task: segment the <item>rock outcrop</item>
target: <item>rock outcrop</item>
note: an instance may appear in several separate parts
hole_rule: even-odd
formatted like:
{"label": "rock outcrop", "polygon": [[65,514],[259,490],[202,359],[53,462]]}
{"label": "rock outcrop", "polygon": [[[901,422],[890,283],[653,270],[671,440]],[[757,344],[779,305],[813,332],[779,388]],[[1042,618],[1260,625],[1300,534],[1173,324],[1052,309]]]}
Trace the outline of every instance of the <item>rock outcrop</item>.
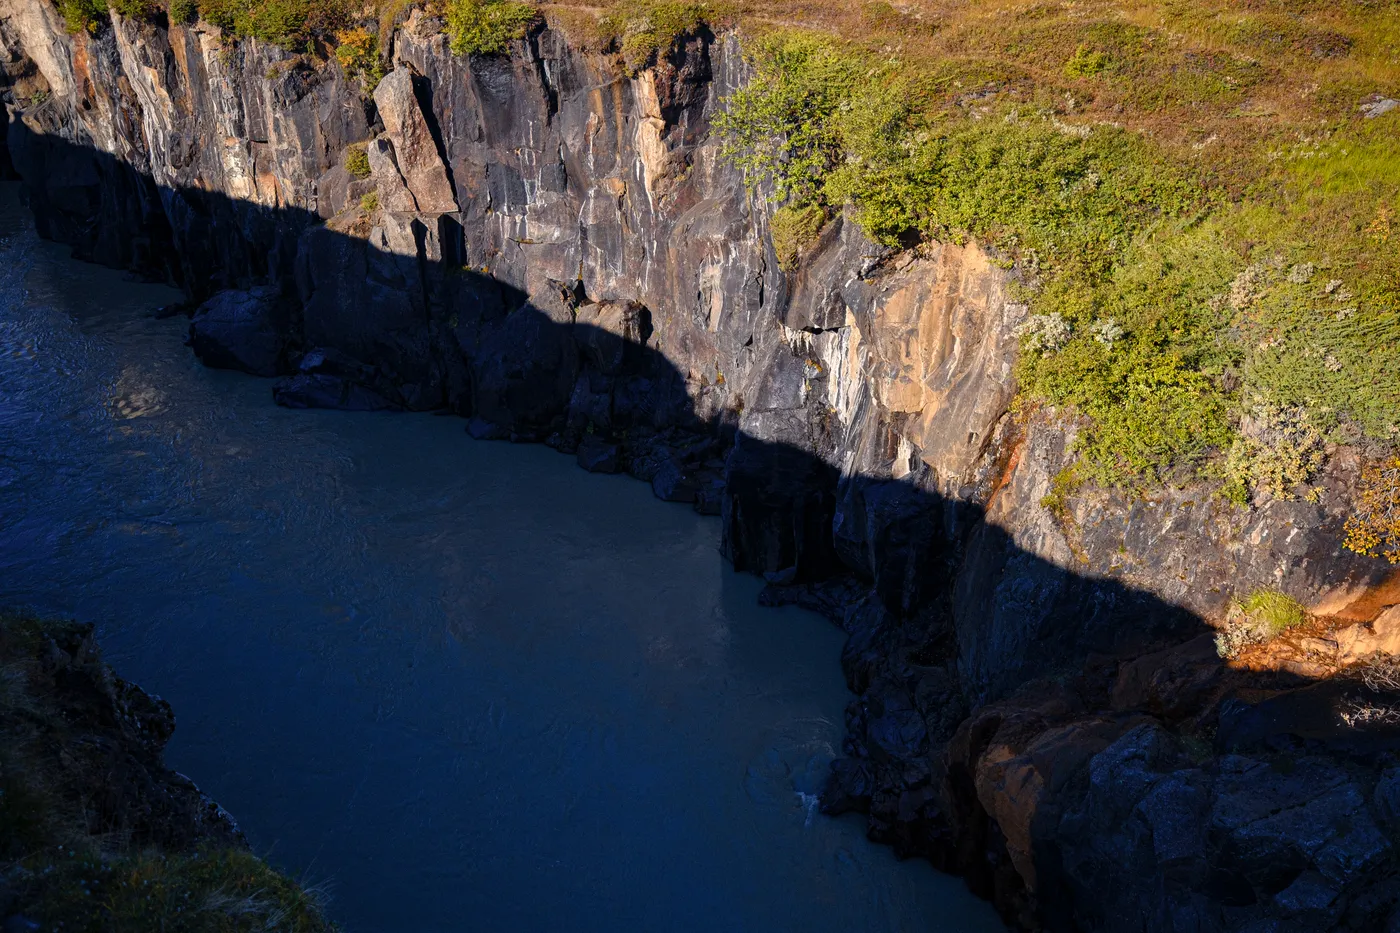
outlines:
{"label": "rock outcrop", "polygon": [[[746,75],[736,35],[682,35],[651,67],[631,75],[609,51],[583,51],[543,24],[501,56],[455,57],[437,21],[418,12],[382,42],[391,68],[369,98],[337,64],[230,37],[206,24],[167,27],[120,18],[95,35],[67,36],[47,1],[0,0],[0,52],[8,82],[9,149],[45,235],[70,243],[80,256],[179,281],[197,301],[226,289],[280,288],[297,306],[278,327],[276,400],[295,407],[450,409],[466,417],[473,437],[545,441],[594,471],[630,471],[663,497],[721,517],[721,548],[736,566],[767,578],[766,599],[823,611],[850,634],[842,662],[853,692],[846,743],[824,805],[869,812],[871,836],[955,870],[1026,928],[1170,930],[1370,929],[1398,922],[1391,727],[1319,730],[1307,716],[1336,723],[1338,697],[1287,671],[1227,668],[1209,636],[1234,599],[1261,588],[1280,589],[1383,649],[1400,588],[1384,564],[1344,552],[1339,542],[1355,473],[1349,450],[1335,450],[1318,500],[1239,509],[1199,484],[1134,498],[1099,489],[1058,497],[1054,478],[1071,462],[1075,423],[1060,413],[1014,406],[1019,274],[981,245],[928,243],[899,253],[869,241],[849,217],[833,217],[795,271],[781,270],[767,232],[772,207],[722,157],[710,120]],[[207,310],[195,327],[256,372],[272,343],[238,352]],[[348,147],[364,144],[370,176],[359,180],[344,167]],[[1335,660],[1361,657],[1350,634]]]}

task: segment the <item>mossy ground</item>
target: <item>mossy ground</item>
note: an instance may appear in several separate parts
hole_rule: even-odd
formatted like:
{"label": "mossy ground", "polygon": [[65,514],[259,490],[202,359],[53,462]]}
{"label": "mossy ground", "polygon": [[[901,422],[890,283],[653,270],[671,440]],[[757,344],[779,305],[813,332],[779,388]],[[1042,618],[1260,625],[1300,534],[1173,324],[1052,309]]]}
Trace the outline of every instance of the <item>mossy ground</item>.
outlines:
{"label": "mossy ground", "polygon": [[[329,933],[333,928],[321,916],[318,892],[299,886],[244,849],[231,844],[226,833],[200,831],[197,812],[167,806],[158,755],[160,739],[147,732],[160,716],[138,726],[122,720],[134,710],[158,709],[148,697],[116,680],[92,647],[90,627],[0,611],[0,916],[19,915],[44,929],[86,933],[238,933],[273,930],[289,933]],[[124,756],[135,755],[142,763],[134,771],[123,769]],[[193,794],[181,780],[171,777],[175,794]]]}

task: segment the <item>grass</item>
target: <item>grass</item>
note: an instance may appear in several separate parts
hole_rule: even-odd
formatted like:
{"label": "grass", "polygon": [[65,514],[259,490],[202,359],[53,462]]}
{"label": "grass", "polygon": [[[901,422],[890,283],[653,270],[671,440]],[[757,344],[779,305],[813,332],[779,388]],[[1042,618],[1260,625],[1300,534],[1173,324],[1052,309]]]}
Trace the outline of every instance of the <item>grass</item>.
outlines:
{"label": "grass", "polygon": [[[115,678],[92,647],[90,626],[0,611],[0,885],[5,891],[7,910],[40,924],[39,929],[99,933],[164,930],[174,933],[248,933],[273,929],[290,933],[327,933],[334,929],[321,915],[319,892],[298,885],[246,851],[211,839],[200,848],[166,852],[160,838],[189,838],[189,827],[165,824],[157,813],[163,800],[158,752],[158,719],[137,719],[156,702]],[[141,781],[122,777],[127,756],[140,761]],[[177,807],[167,819],[182,820]]]}
{"label": "grass", "polygon": [[1216,637],[1217,651],[1222,658],[1234,658],[1248,646],[1267,643],[1290,629],[1302,624],[1309,619],[1307,611],[1299,602],[1281,591],[1264,589],[1253,592],[1244,599],[1234,604],[1222,630]]}

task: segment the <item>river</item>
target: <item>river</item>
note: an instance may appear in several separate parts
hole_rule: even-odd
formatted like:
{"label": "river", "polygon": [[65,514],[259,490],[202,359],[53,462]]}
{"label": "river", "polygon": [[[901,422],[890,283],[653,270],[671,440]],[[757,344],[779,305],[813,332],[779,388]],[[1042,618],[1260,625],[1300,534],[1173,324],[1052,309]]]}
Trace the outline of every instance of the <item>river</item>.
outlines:
{"label": "river", "polygon": [[203,368],[182,344],[187,322],[152,315],[178,293],[68,258],[67,249],[37,239],[10,183],[0,197],[0,603],[93,621],[117,671],[173,703],[179,724],[166,758],[234,814],[260,855],[330,892],[330,913],[350,933],[454,931],[1000,931],[990,906],[971,897],[959,881],[865,841],[862,819],[821,817],[813,798],[839,745],[847,694],[838,668],[842,634],[806,611],[758,607],[759,580],[732,572],[717,554],[717,521],[653,498],[647,485],[619,476],[588,475],[548,448],[472,441],[456,417],[287,411],[271,404],[270,381]]}

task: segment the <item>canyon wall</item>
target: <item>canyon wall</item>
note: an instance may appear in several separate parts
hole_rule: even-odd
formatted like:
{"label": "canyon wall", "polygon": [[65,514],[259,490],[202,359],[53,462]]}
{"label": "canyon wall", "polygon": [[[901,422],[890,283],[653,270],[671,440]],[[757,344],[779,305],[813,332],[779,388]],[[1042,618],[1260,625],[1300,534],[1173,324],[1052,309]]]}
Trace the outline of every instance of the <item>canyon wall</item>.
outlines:
{"label": "canyon wall", "polygon": [[[1368,929],[1395,922],[1400,779],[1391,725],[1346,726],[1335,709],[1376,689],[1332,675],[1344,654],[1400,634],[1400,577],[1340,547],[1357,465],[1352,451],[1333,450],[1317,502],[1276,500],[1248,510],[1228,504],[1205,483],[1138,496],[1089,488],[1052,503],[1056,477],[1073,459],[1074,419],[1016,400],[1015,367],[1028,275],[981,244],[929,243],[898,252],[871,242],[848,217],[836,216],[789,270],[781,267],[767,228],[774,206],[726,161],[710,122],[747,73],[736,34],[687,34],[635,75],[613,54],[544,24],[501,57],[453,56],[438,21],[417,11],[383,42],[387,75],[371,90],[335,62],[230,37],[211,26],[113,20],[95,34],[69,35],[47,1],[0,0],[9,151],[44,235],[71,244],[77,256],[181,283],[195,306],[191,343],[207,362],[280,377],[272,392],[282,405],[457,411],[475,437],[547,442],[591,469],[632,472],[665,498],[721,515],[721,548],[738,568],[766,575],[765,599],[817,608],[851,634],[842,662],[856,699],[825,807],[869,812],[872,836],[962,874],[1019,926],[1058,929]],[[1224,664],[1210,636],[1233,600],[1261,588],[1280,588],[1352,633],[1249,671]]]}

